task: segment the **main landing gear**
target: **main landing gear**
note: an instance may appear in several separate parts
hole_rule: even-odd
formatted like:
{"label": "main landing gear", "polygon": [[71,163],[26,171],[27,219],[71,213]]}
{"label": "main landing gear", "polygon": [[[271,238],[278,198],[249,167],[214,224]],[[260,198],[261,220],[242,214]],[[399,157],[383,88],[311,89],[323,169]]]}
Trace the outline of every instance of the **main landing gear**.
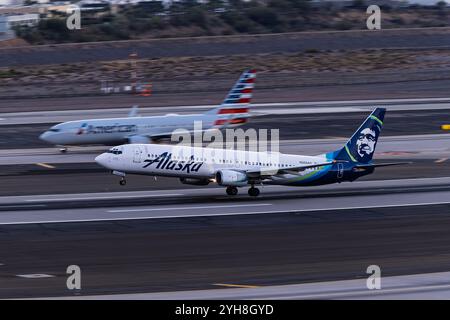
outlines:
{"label": "main landing gear", "polygon": [[260,190],[257,188],[253,186],[250,189],[249,187],[248,194],[253,197],[257,197],[260,193]]}
{"label": "main landing gear", "polygon": [[67,147],[61,147],[59,150],[59,152],[63,154],[67,153],[68,149]]}
{"label": "main landing gear", "polygon": [[[238,188],[234,186],[228,186],[226,189],[226,191],[227,195],[232,196],[234,196],[238,194]],[[260,190],[257,188],[253,186],[250,189],[249,187],[248,193],[250,196],[255,197],[259,195],[260,194]]]}
{"label": "main landing gear", "polygon": [[233,186],[230,186],[226,188],[226,191],[227,195],[234,196],[238,194],[238,188]]}
{"label": "main landing gear", "polygon": [[125,186],[126,184],[126,180],[123,176],[120,181],[119,180],[119,184],[122,186]]}

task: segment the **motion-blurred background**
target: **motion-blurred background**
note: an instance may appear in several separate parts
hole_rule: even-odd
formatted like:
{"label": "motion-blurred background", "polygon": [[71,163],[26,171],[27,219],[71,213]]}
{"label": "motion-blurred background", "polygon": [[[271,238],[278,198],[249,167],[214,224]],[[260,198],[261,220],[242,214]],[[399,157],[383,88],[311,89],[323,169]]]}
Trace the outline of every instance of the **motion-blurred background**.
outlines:
{"label": "motion-blurred background", "polygon": [[[450,8],[445,1],[409,1],[207,0],[154,1],[124,0],[98,1],[0,0],[0,239],[0,297],[41,297],[74,295],[65,287],[67,265],[78,264],[83,269],[83,294],[153,293],[170,291],[249,288],[339,280],[358,279],[357,290],[347,284],[337,287],[344,297],[372,297],[364,289],[367,265],[381,265],[383,276],[423,275],[424,285],[446,284],[447,274],[433,279],[428,273],[450,271],[449,194],[450,164]],[[201,113],[220,103],[243,69],[256,68],[257,79],[252,102],[253,116],[244,128],[280,129],[280,149],[284,152],[313,155],[339,148],[375,106],[387,107],[383,130],[375,155],[376,162],[413,161],[409,166],[382,168],[358,182],[308,189],[266,187],[260,200],[224,197],[222,189],[183,185],[176,179],[130,176],[126,188],[92,159],[108,147],[73,147],[65,155],[37,137],[58,122],[91,118],[126,117],[132,105],[140,105],[140,115]],[[368,5],[378,5],[381,10],[381,30],[367,30]],[[256,297],[308,297],[311,291],[296,288]],[[76,8],[80,15],[81,29],[69,29],[66,22]],[[404,282],[418,298],[424,296],[415,279]],[[437,297],[450,297],[450,292],[429,290]],[[318,285],[325,299],[330,287]],[[250,296],[236,292],[231,298],[245,298]],[[199,297],[212,297],[210,291]]]}

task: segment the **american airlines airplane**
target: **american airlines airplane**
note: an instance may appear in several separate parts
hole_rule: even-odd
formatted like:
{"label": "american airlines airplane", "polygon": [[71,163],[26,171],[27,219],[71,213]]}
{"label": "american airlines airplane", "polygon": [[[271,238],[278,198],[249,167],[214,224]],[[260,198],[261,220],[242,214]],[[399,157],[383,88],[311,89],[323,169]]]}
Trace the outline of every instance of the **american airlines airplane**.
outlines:
{"label": "american airlines airplane", "polygon": [[150,143],[160,139],[170,137],[173,130],[177,128],[183,128],[193,133],[194,127],[194,121],[202,121],[202,130],[232,128],[246,123],[249,117],[249,105],[251,101],[256,75],[255,70],[249,70],[244,72],[228,94],[221,105],[203,114],[184,115],[170,114],[162,116],[138,117],[136,107],[131,111],[129,117],[123,118],[98,119],[71,121],[55,125],[40,135],[40,139],[57,146],[61,146],[61,153],[68,149],[64,146],[81,145],[113,145],[123,143]]}
{"label": "american airlines airplane", "polygon": [[373,173],[376,167],[402,164],[406,163],[395,163],[373,164],[372,158],[383,123],[385,108],[376,108],[342,148],[332,152],[315,156],[306,156],[266,152],[257,152],[173,145],[159,145],[145,144],[123,145],[115,147],[95,158],[96,162],[112,171],[112,173],[122,177],[120,184],[124,186],[126,173],[159,176],[178,177],[182,183],[196,185],[207,185],[212,182],[225,187],[228,195],[236,195],[239,187],[250,186],[248,192],[249,196],[259,196],[259,190],[255,185],[269,184],[274,185],[303,186],[319,185],[352,181],[360,177]]}

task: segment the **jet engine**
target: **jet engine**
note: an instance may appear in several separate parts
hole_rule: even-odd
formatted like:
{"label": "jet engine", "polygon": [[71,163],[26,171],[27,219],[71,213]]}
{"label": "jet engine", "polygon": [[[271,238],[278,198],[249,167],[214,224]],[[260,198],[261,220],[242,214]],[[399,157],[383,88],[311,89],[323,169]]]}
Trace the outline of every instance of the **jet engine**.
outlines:
{"label": "jet engine", "polygon": [[244,173],[232,170],[220,170],[216,172],[216,180],[219,185],[224,186],[243,186],[247,185],[248,182],[247,175]]}

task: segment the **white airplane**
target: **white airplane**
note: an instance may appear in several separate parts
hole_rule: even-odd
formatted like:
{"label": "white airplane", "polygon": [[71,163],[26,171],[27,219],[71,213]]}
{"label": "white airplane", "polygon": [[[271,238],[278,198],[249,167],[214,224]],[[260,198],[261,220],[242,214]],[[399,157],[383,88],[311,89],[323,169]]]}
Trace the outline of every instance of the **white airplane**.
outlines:
{"label": "white airplane", "polygon": [[232,128],[246,123],[250,115],[249,110],[256,74],[255,70],[248,70],[243,73],[220,106],[213,109],[203,114],[184,115],[170,114],[159,116],[141,117],[137,116],[137,107],[133,108],[128,117],[124,118],[96,119],[64,122],[56,125],[41,134],[39,138],[54,145],[61,146],[61,153],[68,149],[64,146],[79,145],[113,145],[123,143],[150,143],[157,140],[170,137],[173,130],[177,128],[183,128],[193,133],[195,121],[201,121],[203,130],[214,129]]}
{"label": "white airplane", "polygon": [[113,174],[123,177],[119,183],[124,186],[126,173],[159,176],[178,177],[183,184],[206,185],[213,182],[226,187],[227,195],[236,195],[238,191],[237,187],[251,186],[248,191],[250,196],[259,196],[259,189],[254,186],[260,184],[268,184],[298,186],[306,186],[327,184],[346,181],[353,181],[362,176],[372,173],[376,167],[401,164],[397,163],[373,164],[372,158],[383,123],[385,108],[376,108],[341,149],[316,156],[306,156],[266,152],[256,152],[184,146],[142,144],[126,145],[117,146],[94,158],[97,163],[111,170]]}

